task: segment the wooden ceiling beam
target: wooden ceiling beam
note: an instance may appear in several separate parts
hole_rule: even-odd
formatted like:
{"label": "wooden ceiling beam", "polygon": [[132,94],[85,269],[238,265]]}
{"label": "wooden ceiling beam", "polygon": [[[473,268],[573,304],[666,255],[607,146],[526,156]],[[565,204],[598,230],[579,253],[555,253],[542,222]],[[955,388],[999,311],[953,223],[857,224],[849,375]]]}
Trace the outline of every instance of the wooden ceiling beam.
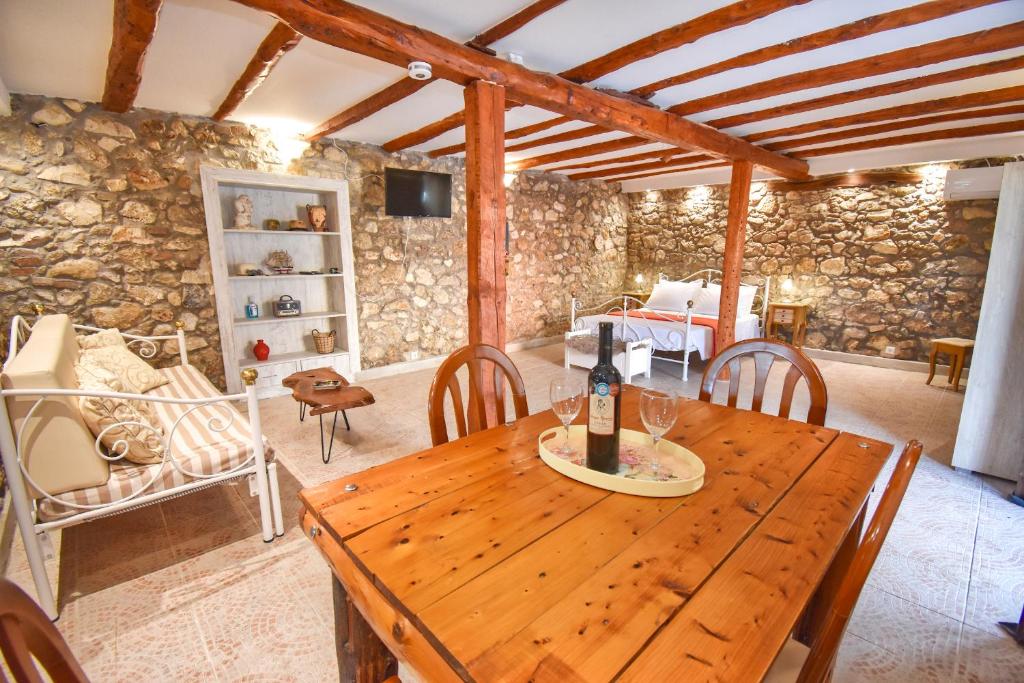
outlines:
{"label": "wooden ceiling beam", "polygon": [[[558,76],[577,83],[587,82],[635,62],[695,41],[705,36],[744,24],[793,6],[804,4],[810,0],[744,0],[705,14],[633,42],[586,63],[562,72]],[[554,119],[511,131],[505,135],[507,140],[530,135],[565,122],[560,116]],[[437,157],[464,151],[465,147],[461,144],[448,146],[430,152],[431,156]],[[421,129],[422,135],[408,138],[418,144],[426,141],[422,136],[440,129],[429,125]],[[608,127],[594,125],[588,133],[577,133],[578,137],[607,132]]]}
{"label": "wooden ceiling beam", "polygon": [[973,109],[895,121],[847,129],[798,138],[789,139],[766,145],[766,149],[779,150],[790,149],[828,142],[866,136],[946,122],[1009,115],[1024,114],[1024,104],[1019,104],[983,109]]}
{"label": "wooden ceiling beam", "polygon": [[868,123],[872,123],[966,108],[1002,104],[1024,99],[1024,86],[1012,86],[1010,87],[918,102],[910,104],[896,106],[793,126],[774,129],[745,136],[747,140],[753,142],[782,137],[787,137],[829,129]]}
{"label": "wooden ceiling beam", "polygon": [[976,137],[1024,131],[1024,119],[1012,121],[922,132],[884,138],[867,140],[831,146],[806,149],[799,152],[802,157],[816,157],[858,151],[911,144],[922,142],[951,139]]}
{"label": "wooden ceiling beam", "polygon": [[[570,117],[566,116],[557,116],[557,117],[511,130],[506,132],[505,137],[506,141],[528,136],[574,120]],[[465,150],[465,143],[459,143],[430,151],[429,155],[436,158],[442,156],[464,152]]]}
{"label": "wooden ceiling beam", "polygon": [[754,21],[790,7],[806,4],[809,0],[744,0],[707,13],[640,39],[595,59],[561,73],[562,78],[579,83],[589,82],[636,62],[696,41],[709,35]]}
{"label": "wooden ceiling beam", "polygon": [[712,120],[706,123],[716,128],[725,129],[756,122],[834,106],[906,92],[935,85],[969,79],[1024,68],[1024,55],[955,69],[834,94]]}
{"label": "wooden ceiling beam", "polygon": [[512,161],[506,161],[506,167],[513,171],[521,171],[552,163],[558,162],[577,157],[585,157],[614,151],[650,142],[637,136],[628,136],[607,141],[595,143],[586,146],[563,150],[524,159]]}
{"label": "wooden ceiling beam", "polygon": [[132,108],[140,87],[145,57],[156,31],[162,0],[114,0],[113,35],[108,60],[102,106],[107,111],[122,113]]}
{"label": "wooden ceiling beam", "polygon": [[688,115],[803,90],[932,65],[941,62],[1024,46],[1024,20],[991,29],[958,36],[825,67],[791,74],[681,103],[668,108],[669,112],[681,115]]}
{"label": "wooden ceiling beam", "polygon": [[588,126],[581,128],[572,130],[521,143],[506,146],[506,152],[516,152],[541,146],[574,140],[594,135],[609,132],[606,128],[599,126]]}
{"label": "wooden ceiling beam", "polygon": [[[1024,55],[951,70],[835,94],[708,121],[707,124],[717,129],[724,129],[839,105],[901,93],[940,84],[985,76],[1024,68]],[[873,112],[834,119],[848,122],[835,125],[850,125],[871,120]],[[797,127],[772,130],[770,137],[778,137],[781,131],[791,131],[798,133],[803,129],[818,130],[819,121]],[[1000,94],[993,97],[992,102],[1005,101],[998,98],[1006,96],[1007,91],[1015,92],[1018,86],[991,91]],[[899,111],[909,107],[912,112],[918,107],[930,103],[916,103],[887,109]],[[944,98],[933,101],[937,107],[948,106],[955,98]],[[767,139],[760,134],[754,134],[744,139],[752,142]],[[974,103],[978,105],[986,103],[982,93]],[[575,157],[567,157],[563,160],[589,156],[583,153]],[[890,115],[881,120],[892,119],[895,115]],[[1008,101],[1021,99],[1014,96]],[[968,99],[972,95],[959,96]],[[576,148],[586,151],[586,147]],[[969,102],[962,106],[970,106]]]}
{"label": "wooden ceiling beam", "polygon": [[591,171],[569,174],[568,177],[573,180],[582,180],[600,178],[647,170],[664,168],[668,165],[679,165],[685,163],[694,163],[710,161],[712,157],[701,154],[683,154],[669,156],[658,161],[644,163],[620,165]]}
{"label": "wooden ceiling beam", "polygon": [[536,0],[515,14],[467,41],[466,45],[478,49],[487,50],[488,46],[510,35],[541,15],[563,4],[567,0]]}
{"label": "wooden ceiling beam", "polygon": [[865,18],[839,26],[752,51],[696,69],[660,80],[629,91],[643,97],[649,97],[661,90],[691,82],[734,69],[748,67],[789,56],[834,45],[890,30],[911,26],[1005,0],[933,0],[921,4]]}
{"label": "wooden ceiling beam", "polygon": [[663,148],[625,156],[590,161],[571,163],[546,169],[550,171],[578,170],[582,169],[599,167],[619,163],[623,164],[638,161],[643,161],[653,159],[662,159],[666,157],[671,157],[680,154],[680,150],[673,148]]}
{"label": "wooden ceiling beam", "polygon": [[786,192],[791,191],[808,191],[844,187],[865,187],[873,185],[892,184],[916,184],[921,182],[926,178],[923,174],[915,172],[893,171],[873,171],[869,172],[858,172],[816,177],[806,181],[781,181],[777,180],[765,181],[766,188],[770,191]]}
{"label": "wooden ceiling beam", "polygon": [[[319,125],[306,135],[307,140],[314,141],[351,125],[417,92],[433,80],[418,81],[408,78],[402,79],[338,113]],[[509,35],[544,13],[564,3],[567,0],[537,0],[515,14],[473,38],[465,44],[475,49],[486,51],[487,46]]]}
{"label": "wooden ceiling beam", "polygon": [[258,47],[254,55],[215,113],[212,118],[219,121],[226,119],[262,84],[282,57],[297,46],[303,37],[286,24],[278,21]]}
{"label": "wooden ceiling beam", "polygon": [[701,165],[684,167],[674,167],[635,174],[619,176],[605,179],[607,183],[621,182],[625,180],[632,180],[683,172],[729,167],[731,162],[720,161]]}
{"label": "wooden ceiling beam", "polygon": [[412,59],[422,60],[432,64],[436,76],[464,85],[476,80],[485,80],[505,87],[509,96],[520,102],[628,133],[649,140],[704,152],[724,159],[747,159],[757,166],[771,170],[785,177],[800,178],[807,176],[806,162],[765,150],[711,128],[662,111],[608,95],[555,76],[531,71],[522,66],[504,61],[415,26],[406,24],[359,6],[339,0],[235,0],[241,4],[268,12],[306,36],[337,47],[401,65]]}
{"label": "wooden ceiling beam", "polygon": [[[631,90],[632,94],[648,98],[660,90],[689,82],[737,68],[746,67],[890,30],[918,24],[1005,0],[935,0],[926,3],[870,17],[747,53]],[[596,126],[588,129],[580,129],[573,139],[579,139],[606,131]],[[537,146],[556,141],[542,138],[532,142]]]}

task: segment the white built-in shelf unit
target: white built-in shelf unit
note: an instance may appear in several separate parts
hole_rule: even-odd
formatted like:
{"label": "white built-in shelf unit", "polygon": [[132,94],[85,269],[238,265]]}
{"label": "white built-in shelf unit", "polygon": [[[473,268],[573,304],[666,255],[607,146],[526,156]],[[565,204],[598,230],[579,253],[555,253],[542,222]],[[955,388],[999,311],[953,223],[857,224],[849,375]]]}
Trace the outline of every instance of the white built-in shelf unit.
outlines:
{"label": "white built-in shelf unit", "polygon": [[[257,388],[261,397],[290,393],[280,381],[292,372],[330,366],[351,380],[360,369],[360,359],[348,189],[347,181],[265,173],[202,166],[201,173],[212,269],[226,378],[229,392],[241,391],[240,370],[252,367],[258,370]],[[287,231],[288,220],[299,219],[308,222],[306,205],[327,206],[326,232]],[[256,229],[235,229],[235,199],[244,194],[252,200],[254,211],[252,222]],[[264,263],[269,252],[285,249],[295,262],[291,274],[277,275]],[[286,294],[301,302],[301,315],[275,318],[273,303]],[[315,329],[327,333],[335,331],[335,350],[330,354],[318,354],[311,333]],[[269,359],[259,362],[251,350],[260,338],[271,348]],[[266,274],[253,276],[238,274],[239,265],[254,264]],[[259,306],[259,318],[246,318],[245,309],[251,296]],[[279,220],[281,228],[273,231],[264,229],[267,219]],[[303,274],[298,271],[320,271],[316,274]]]}

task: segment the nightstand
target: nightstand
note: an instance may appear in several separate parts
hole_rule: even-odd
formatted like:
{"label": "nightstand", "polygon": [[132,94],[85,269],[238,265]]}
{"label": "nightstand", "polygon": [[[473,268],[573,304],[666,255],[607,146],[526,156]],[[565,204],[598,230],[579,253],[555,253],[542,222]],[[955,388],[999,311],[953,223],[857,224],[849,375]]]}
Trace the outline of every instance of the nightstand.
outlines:
{"label": "nightstand", "polygon": [[780,326],[789,326],[792,331],[792,345],[802,347],[806,333],[807,321],[807,314],[811,303],[804,301],[795,302],[769,302],[768,308],[765,334],[767,338],[780,338],[776,329]]}
{"label": "nightstand", "polygon": [[[647,291],[624,291],[620,293],[624,296],[632,298],[645,303],[649,296],[650,296],[651,292]],[[636,301],[631,301],[629,305],[636,306]]]}

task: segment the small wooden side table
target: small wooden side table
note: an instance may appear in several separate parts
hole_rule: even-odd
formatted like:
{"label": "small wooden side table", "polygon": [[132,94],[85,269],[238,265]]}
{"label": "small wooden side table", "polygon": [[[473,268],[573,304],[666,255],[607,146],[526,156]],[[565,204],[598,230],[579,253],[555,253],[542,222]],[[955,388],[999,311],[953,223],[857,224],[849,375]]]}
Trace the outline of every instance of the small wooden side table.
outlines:
{"label": "small wooden side table", "polygon": [[932,346],[929,358],[929,374],[926,384],[930,384],[935,374],[937,353],[944,353],[950,356],[950,362],[947,383],[952,384],[955,392],[957,392],[967,354],[973,349],[974,340],[961,338],[940,338],[932,340]]}
{"label": "small wooden side table", "polygon": [[[347,431],[351,429],[345,410],[373,404],[375,400],[372,394],[365,388],[358,386],[351,386],[345,378],[331,368],[318,368],[291,374],[281,381],[284,386],[292,389],[292,396],[299,404],[299,418],[302,422],[308,409],[310,415],[319,416],[322,460],[325,464],[329,462],[333,446],[338,412],[342,413]],[[323,415],[327,413],[333,413],[333,418],[330,441],[325,447]],[[340,381],[339,388],[323,390],[314,388],[314,383],[321,380]]]}
{"label": "small wooden side table", "polygon": [[770,338],[778,338],[777,327],[782,326],[790,326],[792,330],[792,346],[802,347],[806,335],[807,321],[807,314],[811,303],[804,301],[795,302],[769,302],[767,316],[765,337]]}

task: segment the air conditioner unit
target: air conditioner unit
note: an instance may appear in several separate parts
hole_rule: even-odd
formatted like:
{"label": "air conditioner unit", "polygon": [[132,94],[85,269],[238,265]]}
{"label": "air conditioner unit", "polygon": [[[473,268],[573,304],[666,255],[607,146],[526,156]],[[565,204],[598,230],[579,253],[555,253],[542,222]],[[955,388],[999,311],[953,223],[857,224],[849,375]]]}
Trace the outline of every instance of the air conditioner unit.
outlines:
{"label": "air conditioner unit", "polygon": [[999,196],[1003,173],[1003,166],[984,167],[965,169],[952,169],[947,172],[944,191],[944,198],[949,201],[990,198],[995,198]]}

